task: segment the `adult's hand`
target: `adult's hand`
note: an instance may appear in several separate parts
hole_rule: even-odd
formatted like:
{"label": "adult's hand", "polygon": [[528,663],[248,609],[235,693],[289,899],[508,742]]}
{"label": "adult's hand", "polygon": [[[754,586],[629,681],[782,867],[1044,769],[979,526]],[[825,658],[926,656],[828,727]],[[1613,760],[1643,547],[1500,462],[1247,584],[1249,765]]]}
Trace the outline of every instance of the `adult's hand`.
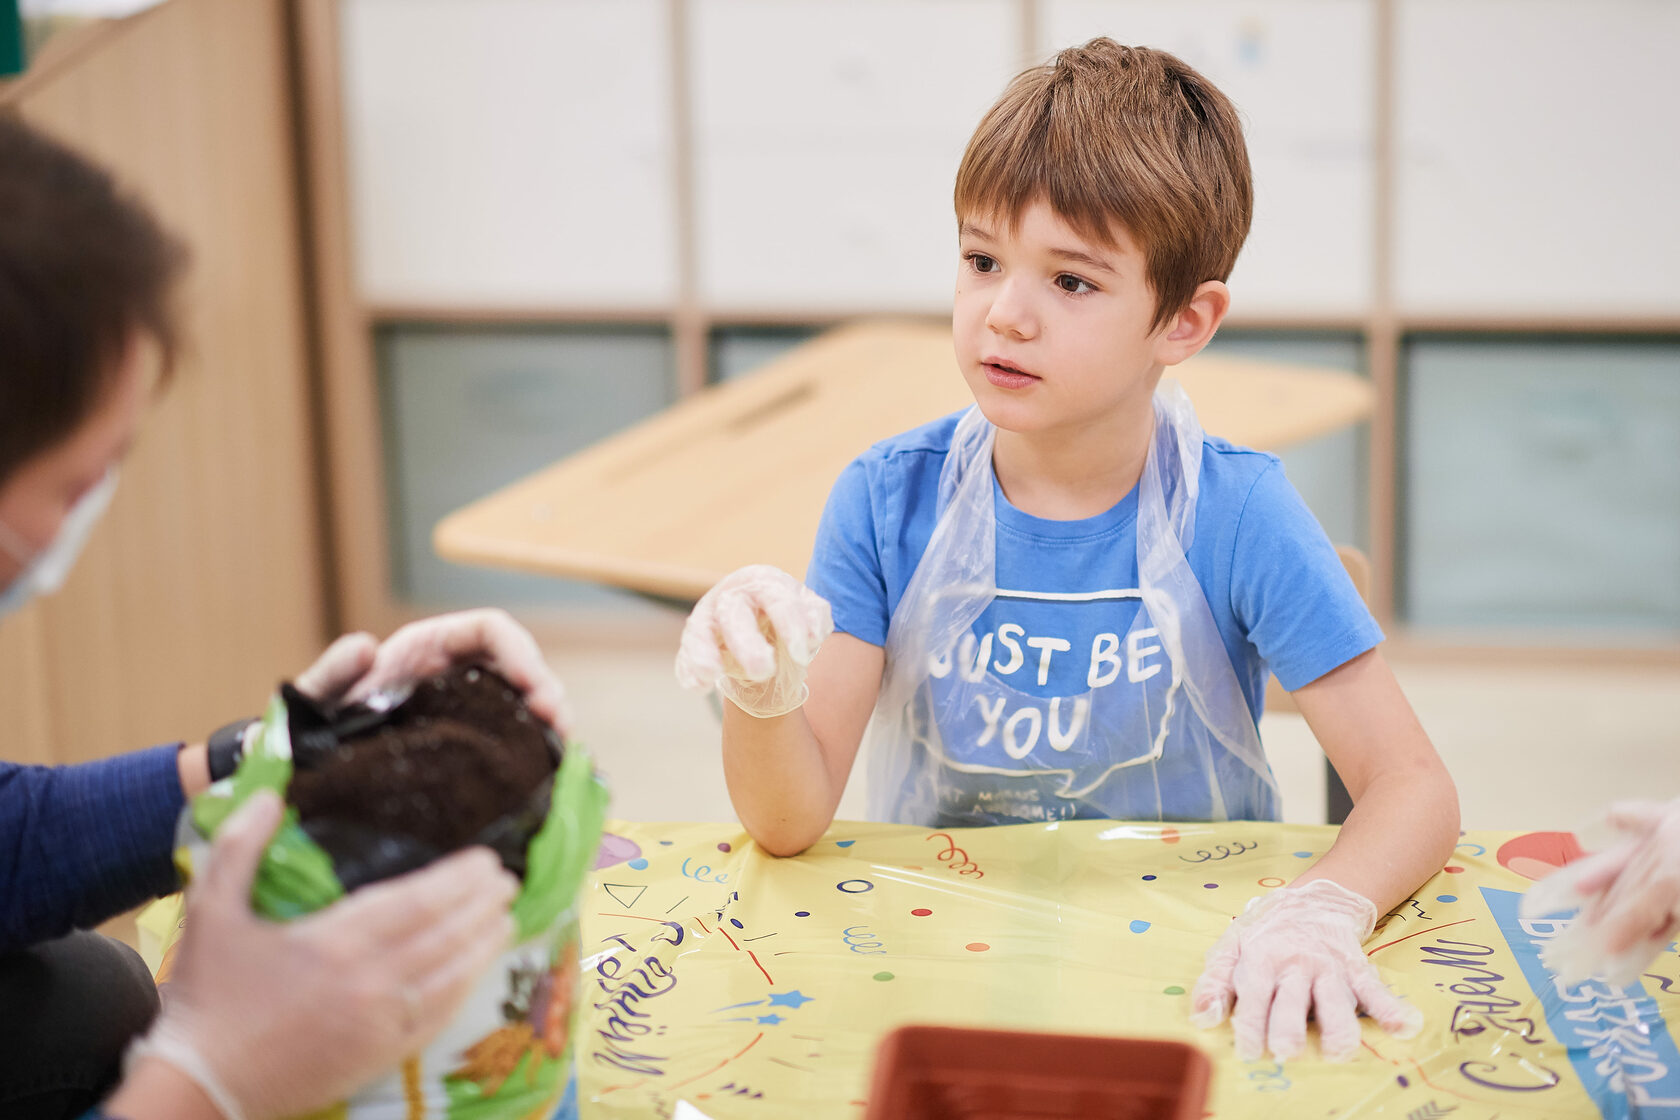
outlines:
{"label": "adult's hand", "polygon": [[[160,1018],[129,1053],[130,1080],[141,1077],[147,1063],[163,1063],[191,1079],[229,1120],[265,1120],[304,1114],[345,1098],[422,1048],[448,1023],[485,970],[514,937],[509,908],[518,886],[487,849],[469,849],[407,875],[363,888],[314,915],[285,924],[262,920],[250,911],[251,886],[261,854],[282,817],[279,799],[267,791],[255,794],[222,826],[206,869],[188,892],[186,929]],[[120,1088],[110,1107],[120,1114],[125,1092]]]}
{"label": "adult's hand", "polygon": [[338,702],[373,666],[379,643],[373,635],[365,632],[356,632],[343,635],[331,644],[311,665],[294,679],[294,686],[313,700],[327,704]]}
{"label": "adult's hand", "polygon": [[1530,888],[1521,905],[1522,915],[1531,918],[1569,908],[1578,912],[1567,928],[1544,943],[1544,961],[1566,983],[1578,983],[1592,976],[1603,976],[1614,984],[1631,985],[1680,932],[1680,798],[1670,802],[1622,802],[1611,807],[1606,820],[1620,834],[1617,842],[1600,852],[1566,866]]}
{"label": "adult's hand", "polygon": [[[481,608],[435,616],[405,625],[379,644],[365,667],[343,694],[346,701],[360,701],[383,689],[401,685],[442,672],[456,665],[479,664],[498,672],[522,693],[525,703],[535,715],[549,723],[563,738],[567,736],[571,721],[564,690],[547,663],[534,637],[503,609]],[[347,669],[361,656],[363,634],[345,636],[317,662],[318,666],[332,658],[334,649],[346,645],[335,663]],[[325,670],[321,676],[337,678]]]}

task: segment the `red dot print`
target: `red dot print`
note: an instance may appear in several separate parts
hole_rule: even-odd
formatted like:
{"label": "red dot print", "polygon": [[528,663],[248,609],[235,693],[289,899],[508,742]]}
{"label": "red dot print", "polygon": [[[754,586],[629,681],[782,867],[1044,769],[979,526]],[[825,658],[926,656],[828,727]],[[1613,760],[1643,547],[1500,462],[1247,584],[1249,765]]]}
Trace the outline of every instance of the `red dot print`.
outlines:
{"label": "red dot print", "polygon": [[1167,827],[1162,830],[1160,839],[1165,843],[1170,844],[1175,844],[1179,842],[1180,838],[1180,832],[1175,828],[1171,827]]}
{"label": "red dot print", "polygon": [[1456,874],[1461,873],[1466,869],[1462,867],[1454,865],[1449,865],[1444,868],[1447,873]]}
{"label": "red dot print", "polygon": [[977,952],[981,952],[988,951],[990,947],[987,943],[975,942],[966,945],[965,947],[968,951]]}
{"label": "red dot print", "polygon": [[922,917],[930,916],[932,913],[931,909],[923,908],[912,909],[911,913],[913,916]]}

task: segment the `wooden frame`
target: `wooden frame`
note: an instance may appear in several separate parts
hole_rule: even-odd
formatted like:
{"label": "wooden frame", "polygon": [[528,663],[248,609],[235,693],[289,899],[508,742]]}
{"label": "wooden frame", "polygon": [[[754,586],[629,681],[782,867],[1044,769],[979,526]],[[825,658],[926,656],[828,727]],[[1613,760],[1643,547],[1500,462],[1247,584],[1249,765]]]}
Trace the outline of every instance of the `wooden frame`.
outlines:
{"label": "wooden frame", "polygon": [[292,0],[294,63],[299,100],[299,137],[304,175],[301,184],[309,247],[307,286],[313,320],[321,405],[321,438],[327,455],[322,498],[331,558],[330,616],[338,630],[361,629],[383,634],[423,612],[404,606],[392,595],[377,379],[372,344],[372,323],[357,292],[348,186],[348,153],[344,134],[339,9],[337,0]]}
{"label": "wooden frame", "polygon": [[180,293],[185,341],[172,384],[150,404],[116,497],[62,592],[32,604],[0,626],[0,705],[21,728],[11,747],[24,761],[70,763],[184,737],[193,738],[259,705],[279,677],[302,670],[320,651],[327,636],[324,554],[319,526],[310,355],[311,326],[302,284],[304,243],[294,181],[298,175],[288,0],[172,0],[125,19],[95,22],[57,34],[25,75],[0,85],[0,113],[18,115],[107,168],[191,253]]}
{"label": "wooden frame", "polygon": [[[675,305],[662,309],[599,307],[466,307],[362,304],[351,294],[322,291],[335,303],[322,314],[334,324],[327,347],[328,402],[334,449],[335,539],[344,620],[370,626],[405,613],[391,597],[384,573],[384,526],[378,464],[353,445],[379,430],[368,336],[377,326],[409,322],[480,324],[638,323],[668,326],[676,349],[678,390],[688,395],[706,384],[708,342],[717,328],[831,324],[867,315],[917,315],[916,308],[849,307],[769,308],[705,305],[698,288],[693,126],[687,93],[692,73],[686,34],[692,0],[666,0],[672,32],[673,128],[678,290]],[[1367,368],[1378,398],[1369,438],[1369,556],[1372,567],[1370,606],[1410,656],[1451,656],[1467,647],[1441,634],[1411,631],[1397,622],[1401,348],[1415,334],[1437,332],[1680,335],[1680,316],[1405,315],[1395,307],[1392,276],[1396,219],[1396,30],[1399,0],[1374,0],[1372,299],[1364,314],[1243,315],[1229,322],[1234,329],[1357,332],[1365,341]],[[336,78],[325,56],[336,66],[337,0],[295,0],[310,31],[306,41],[305,86],[313,87],[308,140],[317,238],[330,238],[317,263],[349,281],[349,222]],[[1680,665],[1680,642],[1651,647],[1576,647],[1566,642],[1539,650],[1541,657],[1596,661],[1627,659],[1636,664]],[[1035,61],[1042,17],[1040,0],[1018,0],[1019,57]],[[1527,659],[1537,653],[1476,642],[1477,656],[1498,660]],[[342,442],[348,459],[336,460]]]}

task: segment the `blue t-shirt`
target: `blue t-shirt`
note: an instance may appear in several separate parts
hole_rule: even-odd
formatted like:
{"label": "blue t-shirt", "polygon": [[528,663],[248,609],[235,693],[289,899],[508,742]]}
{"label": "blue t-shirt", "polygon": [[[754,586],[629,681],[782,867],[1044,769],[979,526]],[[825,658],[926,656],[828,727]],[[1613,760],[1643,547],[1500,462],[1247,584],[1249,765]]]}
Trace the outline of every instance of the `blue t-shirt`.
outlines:
{"label": "blue t-shirt", "polygon": [[[1194,537],[1186,558],[1204,593],[1249,707],[1258,722],[1268,670],[1293,691],[1379,644],[1383,636],[1332,546],[1273,456],[1205,437]],[[954,672],[981,664],[1011,690],[1037,697],[1072,697],[1138,688],[1166,662],[1158,643],[1128,632],[1140,607],[1136,545],[1137,489],[1109,510],[1092,518],[1064,522],[1034,517],[1011,506],[994,480],[997,594],[952,655]],[[806,583],[831,603],[836,629],[884,647],[890,620],[934,530],[939,478],[960,413],[878,443],[848,466],[833,488],[819,530]],[[1163,816],[1190,819],[1207,816],[1205,782],[1199,795],[1187,787],[1178,805],[1163,804]],[[1078,815],[1080,803],[1044,798],[1020,811],[1019,820]],[[1000,820],[995,799],[968,819],[961,804],[944,804],[940,819],[953,824]],[[987,787],[1016,780],[968,773],[957,781],[977,802]],[[941,722],[942,735],[986,736],[984,725],[954,729]],[[1264,815],[1259,805],[1229,806],[1232,817]]]}

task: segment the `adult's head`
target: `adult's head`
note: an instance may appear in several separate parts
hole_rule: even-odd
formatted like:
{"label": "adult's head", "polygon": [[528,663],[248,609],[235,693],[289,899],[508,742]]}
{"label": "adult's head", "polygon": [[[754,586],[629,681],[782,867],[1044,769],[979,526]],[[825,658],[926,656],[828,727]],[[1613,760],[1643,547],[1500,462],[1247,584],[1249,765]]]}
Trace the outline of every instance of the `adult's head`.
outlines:
{"label": "adult's head", "polygon": [[17,606],[26,581],[33,590],[50,590],[65,561],[107,495],[114,470],[133,439],[146,400],[154,386],[168,378],[180,342],[172,298],[187,257],[184,247],[100,167],[15,118],[0,114],[0,604]]}

